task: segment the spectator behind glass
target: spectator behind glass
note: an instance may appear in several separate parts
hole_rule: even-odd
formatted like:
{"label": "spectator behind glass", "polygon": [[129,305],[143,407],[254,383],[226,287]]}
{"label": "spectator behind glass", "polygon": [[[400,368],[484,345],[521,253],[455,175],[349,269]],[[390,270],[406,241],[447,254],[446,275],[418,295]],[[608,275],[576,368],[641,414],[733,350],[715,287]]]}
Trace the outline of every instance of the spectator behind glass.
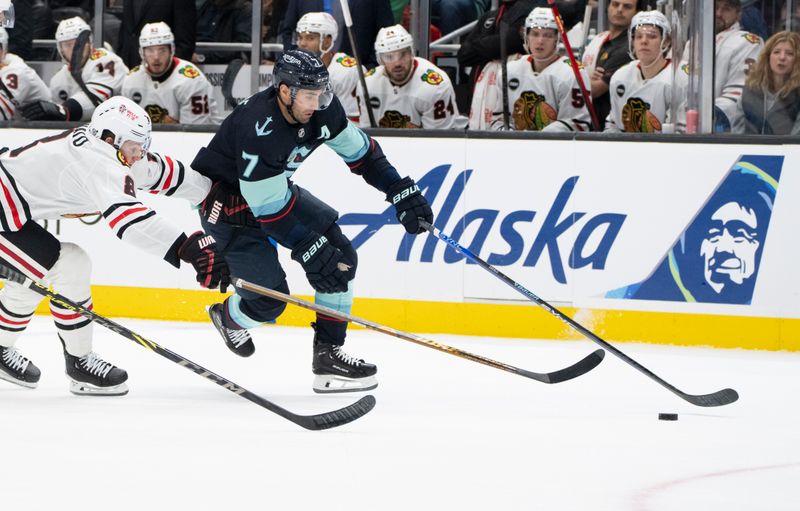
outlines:
{"label": "spectator behind glass", "polygon": [[[352,16],[354,36],[359,53],[358,57],[361,64],[369,68],[375,67],[378,63],[375,57],[373,45],[380,29],[394,24],[392,12],[389,0],[349,0],[348,4]],[[285,17],[280,25],[281,41],[286,49],[294,48],[293,41],[294,34],[298,20],[305,14],[311,12],[327,12],[335,17],[341,34],[347,34],[339,0],[289,0]],[[331,51],[353,54],[348,37],[340,37],[336,47]]]}
{"label": "spectator behind glass", "polygon": [[436,25],[441,31],[443,36],[475,20],[487,10],[491,4],[490,0],[431,0],[430,4],[432,19],[432,24]]}
{"label": "spectator behind glass", "polygon": [[[252,4],[249,0],[204,0],[198,10],[197,25],[197,42],[251,42]],[[202,50],[197,50],[191,60],[196,63],[211,64],[227,63],[232,59],[237,57],[249,60],[249,52],[240,53]]]}
{"label": "spectator behind glass", "polygon": [[197,13],[195,0],[123,0],[122,20],[119,37],[119,49],[118,54],[129,68],[140,64],[140,60],[138,41],[141,30],[145,24],[162,21],[170,26],[175,36],[175,55],[185,60],[190,60],[194,52],[196,39],[196,25]]}
{"label": "spectator behind glass", "polygon": [[800,58],[800,34],[785,31],[774,34],[767,42],[756,63],[750,71],[738,106],[740,113],[735,132],[749,134],[790,135],[800,134]]}
{"label": "spectator behind glass", "polygon": [[641,3],[636,0],[612,0],[608,3],[607,12],[609,30],[598,34],[587,46],[581,59],[590,77],[590,85],[593,104],[597,114],[601,130],[605,128],[605,122],[610,110],[609,84],[613,75],[618,69],[632,60],[629,50],[627,32],[633,17],[641,8]]}

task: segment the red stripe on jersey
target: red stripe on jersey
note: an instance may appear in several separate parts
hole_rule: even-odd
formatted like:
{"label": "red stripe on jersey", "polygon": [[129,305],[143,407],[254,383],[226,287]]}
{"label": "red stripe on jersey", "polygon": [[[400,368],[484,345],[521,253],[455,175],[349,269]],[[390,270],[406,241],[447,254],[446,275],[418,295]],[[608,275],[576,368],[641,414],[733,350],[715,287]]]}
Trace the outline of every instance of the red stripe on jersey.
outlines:
{"label": "red stripe on jersey", "polygon": [[13,321],[9,319],[2,316],[0,316],[0,323],[16,326],[19,326],[26,325],[30,322],[30,318],[29,318],[25,320],[17,321]]}
{"label": "red stripe on jersey", "polygon": [[174,161],[168,156],[164,157],[169,167],[169,173],[163,187],[164,190],[168,189],[171,183],[174,173]]}
{"label": "red stripe on jersey", "polygon": [[111,97],[109,93],[99,88],[93,88],[92,91],[97,94],[101,95],[106,99],[110,98]]}
{"label": "red stripe on jersey", "polygon": [[81,317],[82,316],[80,313],[62,314],[56,312],[51,309],[51,315],[58,319],[64,320],[65,321],[77,319]]}
{"label": "red stripe on jersey", "polygon": [[125,211],[109,222],[110,227],[114,229],[115,225],[125,218],[133,214],[138,212],[147,210],[147,207],[141,206],[143,207],[132,208]]}
{"label": "red stripe on jersey", "polygon": [[279,220],[287,215],[292,209],[296,200],[296,195],[294,195],[290,204],[286,211],[284,213],[277,217],[268,219],[258,219],[259,222],[266,223],[270,223]]}
{"label": "red stripe on jersey", "polygon": [[2,185],[3,192],[11,210],[12,218],[17,231],[22,228],[22,224],[20,220],[19,212],[17,206],[12,198],[10,193],[8,189],[2,179],[0,179],[0,185]]}
{"label": "red stripe on jersey", "polygon": [[44,274],[31,265],[20,257],[10,249],[6,246],[0,243],[0,252],[3,252],[39,279],[43,278]]}

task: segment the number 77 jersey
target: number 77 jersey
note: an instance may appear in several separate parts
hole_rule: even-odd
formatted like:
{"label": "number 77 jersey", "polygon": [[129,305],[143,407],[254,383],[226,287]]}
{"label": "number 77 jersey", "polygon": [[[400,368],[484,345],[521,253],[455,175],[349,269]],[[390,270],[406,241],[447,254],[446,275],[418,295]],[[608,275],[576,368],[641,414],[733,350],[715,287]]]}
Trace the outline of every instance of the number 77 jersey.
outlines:
{"label": "number 77 jersey", "polygon": [[[453,87],[448,75],[432,63],[417,56],[414,61],[410,77],[405,83],[398,85],[391,82],[383,66],[378,66],[365,79],[375,119],[379,127],[392,128],[410,128],[443,129],[452,128],[458,112]],[[363,91],[359,90],[360,126],[369,128],[369,118],[364,102]]]}
{"label": "number 77 jersey", "polygon": [[161,77],[151,77],[141,65],[132,69],[122,84],[122,95],[131,99],[142,107],[149,115],[153,123],[210,124],[219,122],[219,112],[212,94],[212,87],[203,73],[190,62],[174,57],[170,67]]}

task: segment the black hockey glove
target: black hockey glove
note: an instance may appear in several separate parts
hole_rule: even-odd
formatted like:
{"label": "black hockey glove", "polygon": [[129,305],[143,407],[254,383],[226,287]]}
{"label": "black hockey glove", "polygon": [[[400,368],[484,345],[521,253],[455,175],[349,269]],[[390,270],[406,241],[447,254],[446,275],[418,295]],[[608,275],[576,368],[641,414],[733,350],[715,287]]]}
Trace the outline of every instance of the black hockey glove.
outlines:
{"label": "black hockey glove", "polygon": [[213,237],[201,231],[197,231],[188,237],[179,248],[177,252],[178,257],[185,262],[192,264],[197,274],[197,280],[202,287],[213,289],[219,286],[220,291],[224,293],[230,283],[229,269],[223,257],[216,249],[216,243]]}
{"label": "black hockey glove", "polygon": [[432,224],[433,222],[433,213],[426,199],[413,179],[405,177],[390,187],[387,194],[386,200],[394,205],[398,219],[403,225],[407,232],[411,234],[418,234],[426,231],[420,224],[420,219]]}
{"label": "black hockey glove", "polygon": [[341,250],[331,245],[326,237],[312,232],[292,250],[291,257],[303,266],[309,283],[317,291],[324,293],[334,293],[347,291],[349,281],[354,278],[353,263],[346,258]]}
{"label": "black hockey glove", "polygon": [[220,182],[216,182],[212,186],[207,196],[201,204],[200,209],[202,214],[206,221],[212,224],[217,224],[221,222],[233,225],[252,227],[260,227],[254,216],[245,199],[239,194],[230,192],[224,188]]}
{"label": "black hockey glove", "polygon": [[22,107],[22,115],[29,120],[42,120],[63,121],[68,120],[69,115],[64,106],[48,101],[39,101],[27,104]]}

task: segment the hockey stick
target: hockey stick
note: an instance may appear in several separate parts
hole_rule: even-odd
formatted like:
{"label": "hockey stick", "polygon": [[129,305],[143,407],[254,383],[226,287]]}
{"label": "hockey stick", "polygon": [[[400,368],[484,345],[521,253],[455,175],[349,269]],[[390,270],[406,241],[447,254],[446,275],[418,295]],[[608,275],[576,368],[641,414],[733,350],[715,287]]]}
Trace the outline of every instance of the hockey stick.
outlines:
{"label": "hockey stick", "polygon": [[225,101],[233,110],[238,104],[232,93],[232,89],[235,81],[244,63],[243,59],[237,58],[228,63],[222,78],[221,85],[221,92]]}
{"label": "hockey stick", "polygon": [[82,76],[83,64],[83,48],[89,43],[92,33],[88,30],[83,30],[78,36],[75,41],[70,59],[70,73],[72,77],[96,108],[102,102],[97,96],[90,91],[84,82]]}
{"label": "hockey stick", "polygon": [[527,298],[543,308],[556,317],[605,349],[611,352],[626,363],[688,402],[697,406],[706,407],[722,406],[735,402],[739,396],[735,390],[728,388],[710,394],[700,395],[688,394],[678,389],[649,370],[612,345],[602,339],[545,301],[480,258],[435,227],[421,220],[421,225],[432,234],[460,253],[497,277],[505,283],[519,292]]}
{"label": "hockey stick", "polygon": [[501,70],[502,74],[501,86],[502,88],[503,118],[503,130],[510,130],[510,117],[508,101],[509,101],[508,88],[508,76],[507,59],[508,59],[506,38],[508,27],[507,23],[501,20],[499,29],[500,35]]}
{"label": "hockey stick", "polygon": [[311,430],[323,430],[343,425],[358,419],[370,411],[377,404],[373,395],[367,395],[350,405],[338,410],[309,416],[298,415],[287,410],[266,399],[255,394],[187,359],[171,351],[111,320],[81,306],[11,268],[0,264],[0,276],[29,288],[42,296],[49,297],[51,301],[64,308],[80,314],[96,322],[120,335],[149,349],[175,363],[268,410],[304,428]]}
{"label": "hockey stick", "polygon": [[463,358],[541,382],[550,384],[563,382],[580,376],[595,368],[602,360],[605,353],[601,350],[597,350],[572,366],[550,373],[537,373],[525,370],[478,355],[474,354],[409,333],[405,332],[326,307],[306,301],[296,297],[254,284],[238,278],[233,278],[232,283],[237,287],[243,289],[320,313],[330,317],[360,325],[366,328]]}
{"label": "hockey stick", "polygon": [[553,12],[553,14],[567,52],[575,76],[580,88],[584,103],[590,115],[592,122],[594,131],[600,131],[600,124],[589,93],[587,91],[585,84],[581,75],[579,67],[568,38],[564,24],[557,6],[556,7],[555,0],[547,0]]}
{"label": "hockey stick", "polygon": [[377,125],[372,108],[370,96],[367,87],[364,74],[358,52],[352,26],[353,25],[348,3],[348,0],[340,0],[342,12],[347,30],[350,43],[353,54],[355,60],[360,82],[365,100],[366,108],[371,128],[377,127]]}

